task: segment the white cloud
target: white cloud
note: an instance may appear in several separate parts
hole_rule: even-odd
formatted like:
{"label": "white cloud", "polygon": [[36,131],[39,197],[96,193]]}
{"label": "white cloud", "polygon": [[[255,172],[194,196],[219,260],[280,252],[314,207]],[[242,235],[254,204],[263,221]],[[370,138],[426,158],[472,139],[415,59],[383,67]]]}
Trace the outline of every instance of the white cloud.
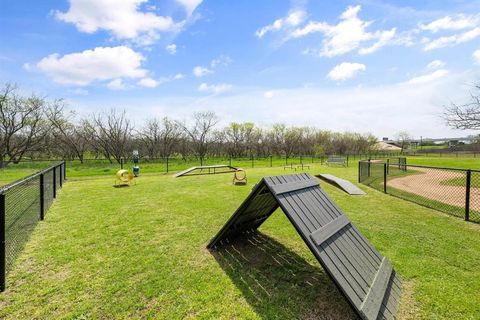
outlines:
{"label": "white cloud", "polygon": [[214,94],[218,94],[231,90],[232,86],[233,85],[227,84],[221,84],[213,85],[209,85],[206,83],[202,83],[198,88],[198,90],[202,92],[206,92]]}
{"label": "white cloud", "polygon": [[472,55],[474,59],[477,64],[480,64],[480,49],[478,50],[476,50]]}
{"label": "white cloud", "polygon": [[427,65],[427,69],[434,70],[441,68],[445,66],[445,62],[444,62],[440,60],[433,60]]}
{"label": "white cloud", "polygon": [[448,70],[443,69],[439,69],[431,73],[415,77],[407,81],[408,84],[422,84],[430,82],[435,81],[446,76],[449,73]]}
{"label": "white cloud", "polygon": [[271,24],[263,27],[257,30],[255,34],[258,38],[262,38],[266,33],[280,30],[291,27],[295,27],[302,23],[305,20],[306,14],[303,10],[294,10],[289,13],[287,17],[278,19]]}
{"label": "white cloud", "polygon": [[264,92],[263,96],[268,99],[270,99],[274,97],[274,92],[272,91],[268,91]]}
{"label": "white cloud", "polygon": [[322,47],[318,54],[321,56],[331,57],[344,54],[357,49],[363,43],[370,41],[375,41],[368,47],[364,48],[360,48],[359,53],[364,54],[372,53],[393,41],[396,32],[396,28],[389,30],[379,30],[372,33],[365,30],[374,22],[372,21],[364,21],[357,17],[361,8],[360,4],[356,6],[350,6],[341,14],[339,23],[335,25],[331,25],[325,22],[319,22],[311,21],[306,25],[293,31],[290,36],[294,38],[300,38],[308,35],[312,33],[321,33],[325,36],[322,42]]}
{"label": "white cloud", "polygon": [[98,47],[92,50],[86,50],[82,52],[68,54],[61,56],[56,53],[48,56],[39,61],[36,65],[38,69],[53,78],[55,82],[63,84],[69,84],[82,86],[87,85],[96,80],[108,80],[120,78],[141,78],[146,76],[147,70],[141,68],[141,62],[146,59],[139,53],[126,46],[118,46],[116,47]]}
{"label": "white cloud", "polygon": [[178,3],[184,7],[188,15],[191,15],[195,10],[202,2],[202,0],[176,0],[177,2]]}
{"label": "white cloud", "polygon": [[112,90],[122,90],[126,89],[126,85],[124,83],[122,79],[118,78],[111,81],[107,84],[107,87]]}
{"label": "white cloud", "polygon": [[179,80],[185,78],[185,75],[181,73],[176,74],[173,78],[175,80]]}
{"label": "white cloud", "polygon": [[378,41],[373,44],[369,47],[364,48],[360,48],[358,52],[362,55],[370,54],[376,51],[386,45],[390,43],[395,36],[396,30],[396,28],[393,28],[393,29],[385,31],[378,31],[375,33],[375,37],[377,37]]}
{"label": "white cloud", "polygon": [[471,16],[459,15],[455,18],[448,16],[444,17],[433,21],[427,24],[420,24],[419,27],[421,30],[428,31],[435,33],[441,30],[458,30],[475,27],[478,24],[479,20],[477,17]]}
{"label": "white cloud", "polygon": [[192,72],[195,77],[202,77],[209,74],[213,73],[213,71],[207,68],[201,66],[197,66],[193,68]]}
{"label": "white cloud", "polygon": [[159,38],[159,32],[164,32],[177,31],[181,26],[181,24],[175,24],[172,18],[167,16],[159,16],[152,12],[144,12],[140,11],[140,6],[149,0],[124,0],[120,1],[104,0],[69,0],[70,6],[67,12],[62,12],[56,11],[55,16],[62,21],[74,24],[80,32],[93,33],[99,30],[104,30],[110,33],[115,37],[119,39],[130,39],[142,44],[151,44]]}
{"label": "white cloud", "polygon": [[156,88],[160,83],[160,82],[151,78],[142,78],[138,83],[138,85],[148,88]]}
{"label": "white cloud", "polygon": [[466,42],[473,40],[480,36],[480,26],[471,30],[467,31],[463,33],[455,34],[450,36],[446,36],[440,37],[434,40],[427,39],[423,40],[425,44],[424,49],[426,52],[431,50],[449,46],[454,46]]}
{"label": "white cloud", "polygon": [[172,55],[175,55],[177,51],[177,47],[176,44],[169,44],[171,45],[167,45],[165,48],[168,53]]}
{"label": "white cloud", "polygon": [[220,67],[220,66],[225,67],[232,63],[233,61],[229,56],[225,55],[220,55],[219,57],[212,60],[210,64],[211,68],[215,68]]}
{"label": "white cloud", "polygon": [[353,77],[358,73],[366,70],[366,66],[364,65],[365,64],[344,62],[338,65],[337,65],[328,73],[327,77],[333,80],[338,81],[342,81]]}

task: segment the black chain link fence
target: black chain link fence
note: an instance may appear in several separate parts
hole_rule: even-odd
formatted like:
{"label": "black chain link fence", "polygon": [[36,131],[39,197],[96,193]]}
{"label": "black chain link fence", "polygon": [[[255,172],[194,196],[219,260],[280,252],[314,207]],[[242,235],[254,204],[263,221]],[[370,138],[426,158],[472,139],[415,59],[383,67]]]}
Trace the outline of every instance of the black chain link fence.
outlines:
{"label": "black chain link fence", "polygon": [[5,289],[5,280],[7,272],[11,269],[16,258],[21,252],[29,237],[39,220],[43,220],[45,214],[48,210],[56,196],[56,192],[62,185],[65,178],[66,167],[65,162],[61,162],[25,178],[4,186],[0,190],[0,226],[2,232],[0,234],[0,292]]}
{"label": "black chain link fence", "polygon": [[480,223],[480,171],[468,169],[447,168],[415,165],[407,165],[404,157],[395,159],[373,160],[359,161],[359,182],[386,193],[424,206],[475,222]]}

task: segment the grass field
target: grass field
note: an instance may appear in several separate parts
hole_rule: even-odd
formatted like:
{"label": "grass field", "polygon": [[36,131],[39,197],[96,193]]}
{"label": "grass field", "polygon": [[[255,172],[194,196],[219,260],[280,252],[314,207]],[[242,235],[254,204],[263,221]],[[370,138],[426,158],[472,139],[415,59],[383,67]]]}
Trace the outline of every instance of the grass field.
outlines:
{"label": "grass field", "polygon": [[[0,317],[12,319],[48,318],[83,319],[117,318],[202,319],[311,319],[315,318],[346,319],[354,317],[352,311],[279,209],[260,229],[260,233],[245,244],[238,243],[228,249],[212,253],[205,249],[206,244],[217,232],[262,176],[289,173],[281,168],[248,169],[249,186],[231,186],[231,174],[174,178],[170,175],[142,174],[135,186],[117,189],[112,187],[113,176],[91,178],[71,177],[60,192],[44,221],[39,223],[7,279],[7,291],[0,295]],[[352,197],[325,183],[320,183],[377,249],[388,258],[404,280],[405,286],[400,318],[431,319],[476,319],[480,313],[480,240],[480,226],[393,197],[363,186],[368,196]],[[316,166],[311,173],[331,173],[353,181],[357,179],[356,165],[346,169]]]}
{"label": "grass field", "polygon": [[415,157],[407,157],[407,164],[417,165],[434,166],[451,168],[472,169],[480,169],[480,158],[466,157],[458,157],[460,158],[452,157],[428,157],[419,156]]}

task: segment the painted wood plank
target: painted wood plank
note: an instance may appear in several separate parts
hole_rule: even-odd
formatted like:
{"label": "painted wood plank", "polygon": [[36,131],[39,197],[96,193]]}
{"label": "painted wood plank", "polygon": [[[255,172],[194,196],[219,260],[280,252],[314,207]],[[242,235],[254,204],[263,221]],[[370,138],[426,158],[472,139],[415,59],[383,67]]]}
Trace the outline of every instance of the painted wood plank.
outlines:
{"label": "painted wood plank", "polygon": [[351,182],[347,180],[340,178],[330,174],[320,174],[315,176],[329,183],[338,187],[347,193],[351,195],[365,195],[366,193],[358,187]]}
{"label": "painted wood plank", "polygon": [[319,184],[317,181],[313,180],[300,180],[298,181],[280,184],[277,184],[270,186],[271,189],[274,194],[278,195],[291,192],[300,190],[312,187],[318,186]]}
{"label": "painted wood plank", "polygon": [[350,220],[344,215],[343,215],[338,218],[330,222],[321,228],[310,234],[310,237],[317,246],[319,246],[325,241],[338,232],[347,225],[350,224]]}
{"label": "painted wood plank", "polygon": [[391,275],[393,270],[392,267],[386,258],[383,258],[381,265],[365,298],[363,301],[359,311],[367,319],[377,319],[385,294]]}

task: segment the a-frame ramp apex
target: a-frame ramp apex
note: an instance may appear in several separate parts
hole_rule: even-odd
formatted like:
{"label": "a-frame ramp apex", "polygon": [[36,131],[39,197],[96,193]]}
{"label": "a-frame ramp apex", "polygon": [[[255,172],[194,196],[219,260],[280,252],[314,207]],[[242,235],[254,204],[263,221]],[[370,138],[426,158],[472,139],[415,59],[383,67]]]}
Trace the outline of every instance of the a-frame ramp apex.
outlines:
{"label": "a-frame ramp apex", "polygon": [[379,319],[394,319],[400,295],[400,280],[388,261],[379,253],[375,249],[320,187],[317,179],[308,174],[295,174],[279,176],[265,177],[254,188],[251,193],[210,243],[207,247],[212,248],[227,243],[229,240],[256,229],[280,206],[311,251],[353,308],[362,319],[374,320]]}

